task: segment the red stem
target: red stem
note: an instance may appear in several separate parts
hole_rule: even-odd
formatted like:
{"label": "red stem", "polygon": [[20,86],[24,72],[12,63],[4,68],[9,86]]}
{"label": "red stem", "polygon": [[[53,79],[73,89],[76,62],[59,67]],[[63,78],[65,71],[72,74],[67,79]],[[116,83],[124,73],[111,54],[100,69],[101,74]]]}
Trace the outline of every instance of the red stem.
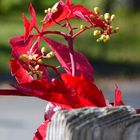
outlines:
{"label": "red stem", "polygon": [[74,53],[73,46],[73,38],[70,36],[67,37],[68,41],[67,39],[68,42],[69,50],[70,59],[71,61],[72,73],[71,71],[72,76],[76,75],[76,65]]}
{"label": "red stem", "polygon": [[86,29],[81,30],[74,34],[72,37],[74,39],[79,35],[88,29],[94,28],[98,26],[95,25],[90,26],[86,27]]}
{"label": "red stem", "polygon": [[59,77],[60,75],[56,67],[46,64],[43,64],[43,66],[51,68],[56,72]]}
{"label": "red stem", "polygon": [[67,19],[66,21],[66,27],[68,28],[69,34],[69,35],[73,36],[73,30],[71,26],[71,25]]}
{"label": "red stem", "polygon": [[17,90],[12,90],[2,89],[4,90],[0,90],[0,96],[30,96],[25,94],[24,94],[20,92]]}
{"label": "red stem", "polygon": [[64,32],[54,31],[46,31],[41,33],[42,35],[49,34],[55,34],[63,36],[65,38],[66,38],[66,34]]}

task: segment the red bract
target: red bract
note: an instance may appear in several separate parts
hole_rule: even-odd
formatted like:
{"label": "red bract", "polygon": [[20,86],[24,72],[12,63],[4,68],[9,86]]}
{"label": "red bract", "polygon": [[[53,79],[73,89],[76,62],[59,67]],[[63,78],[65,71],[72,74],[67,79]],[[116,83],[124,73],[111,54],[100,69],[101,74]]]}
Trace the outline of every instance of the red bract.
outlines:
{"label": "red bract", "polygon": [[[38,60],[41,54],[40,49],[40,37],[38,37],[36,41],[33,43],[34,40],[36,36],[32,35],[31,34],[25,42],[25,40],[23,36],[19,36],[11,39],[10,42],[12,49],[12,55],[14,59],[15,60],[10,60],[10,65],[11,71],[13,76],[15,76],[18,82],[23,83],[28,82],[34,79],[36,79],[35,76],[40,76],[42,78],[48,79],[48,74],[45,67],[41,65],[40,67],[37,63],[37,59]],[[22,74],[23,72],[24,76]]]}
{"label": "red bract", "polygon": [[30,35],[26,41],[25,42],[24,36],[18,36],[11,39],[10,40],[10,44],[12,49],[12,53],[11,54],[15,59],[19,59],[20,55],[22,55],[28,52],[30,49],[32,45],[33,39],[34,41],[35,36],[31,35],[31,37]]}
{"label": "red bract", "polygon": [[47,127],[50,121],[48,120],[44,122],[39,126],[40,127],[36,130],[38,131],[36,132],[34,137],[33,140],[45,140],[47,129]]}
{"label": "red bract", "polygon": [[20,83],[22,83],[29,82],[33,80],[32,76],[30,76],[27,72],[27,70],[23,68],[23,67],[18,60],[10,60],[10,65],[12,76],[15,76],[16,80]]}
{"label": "red bract", "polygon": [[32,20],[31,18],[30,22],[26,17],[27,16],[23,15],[24,24],[25,30],[25,36],[24,34],[25,40],[29,37],[29,35],[33,28],[36,28],[37,24],[36,19],[36,14],[34,9],[31,3],[29,7],[29,11],[31,15]]}
{"label": "red bract", "polygon": [[[62,77],[63,81],[55,80],[51,83],[45,80],[36,80],[28,83],[20,84],[16,84],[15,87],[21,92],[25,94],[37,97],[50,101],[54,103],[65,105],[70,107],[71,108],[76,108],[88,106],[95,106],[93,107],[100,106],[106,106],[105,100],[103,95],[101,91],[97,88],[95,84],[88,80],[84,77],[82,75],[82,77],[66,75],[62,75]],[[73,84],[70,83],[74,82],[73,83]]]}
{"label": "red bract", "polygon": [[[69,49],[68,46],[64,45],[65,44],[60,43],[48,38],[44,37],[45,41],[49,44],[49,46],[55,54],[55,55],[60,63],[61,63],[62,66],[68,74],[71,74],[72,69],[71,66],[71,62],[69,53]],[[74,57],[76,64],[76,75],[79,76],[82,74],[86,77],[91,80],[93,80],[93,69],[92,65],[88,62],[87,58],[82,54],[74,50]]]}
{"label": "red bract", "polygon": [[[90,11],[81,5],[75,5],[71,3],[72,2],[67,0],[65,3],[61,0],[58,0],[60,1],[56,3],[46,15],[44,19],[44,23],[43,30],[46,29],[46,28],[51,26],[64,20],[68,20],[72,18],[77,18],[77,17],[82,19],[83,20],[84,20],[92,25],[95,24],[95,25],[100,27],[103,28],[105,26],[103,22],[101,21],[103,20],[98,19],[98,15]],[[92,15],[94,18],[95,19],[90,18]]]}
{"label": "red bract", "polygon": [[90,101],[96,105],[96,106],[101,107],[106,106],[106,102],[104,97],[102,91],[98,89],[96,85],[91,81],[87,79],[82,75],[79,77],[77,76],[73,77],[69,75],[65,74],[64,74],[60,77],[62,77],[62,79],[67,86],[69,88],[73,88],[76,92],[77,95],[89,100]]}
{"label": "red bract", "polygon": [[116,86],[115,93],[115,98],[114,103],[114,107],[118,106],[125,105],[123,102],[122,98],[122,94],[121,90],[117,87]]}

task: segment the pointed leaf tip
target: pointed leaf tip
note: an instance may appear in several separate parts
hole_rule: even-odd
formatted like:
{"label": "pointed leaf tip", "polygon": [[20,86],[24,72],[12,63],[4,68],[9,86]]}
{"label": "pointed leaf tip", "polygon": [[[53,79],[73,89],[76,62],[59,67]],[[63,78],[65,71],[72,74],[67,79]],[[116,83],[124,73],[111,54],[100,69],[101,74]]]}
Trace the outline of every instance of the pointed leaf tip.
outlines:
{"label": "pointed leaf tip", "polygon": [[124,105],[122,97],[122,93],[120,89],[119,89],[117,85],[116,84],[115,94],[114,105],[115,107],[118,106]]}

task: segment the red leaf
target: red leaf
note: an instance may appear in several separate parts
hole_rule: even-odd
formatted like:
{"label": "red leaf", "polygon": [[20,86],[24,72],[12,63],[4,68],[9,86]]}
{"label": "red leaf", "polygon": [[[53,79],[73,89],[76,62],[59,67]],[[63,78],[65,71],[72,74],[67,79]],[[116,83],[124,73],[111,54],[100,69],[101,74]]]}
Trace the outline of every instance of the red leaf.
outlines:
{"label": "red leaf", "polygon": [[[71,62],[69,54],[69,50],[68,46],[65,45],[58,42],[52,40],[48,38],[44,37],[45,41],[49,44],[49,46],[55,54],[55,55],[60,63],[61,63],[62,67],[65,69],[68,74],[71,74]],[[82,74],[88,78],[88,79],[93,80],[93,69],[92,65],[88,62],[87,58],[82,54],[76,51],[74,51],[75,58],[76,64],[76,75],[80,75]]]}
{"label": "red leaf", "polygon": [[119,91],[119,89],[116,85],[115,93],[115,97],[114,104],[115,108],[117,106],[125,105],[122,100],[122,93],[120,89]]}
{"label": "red leaf", "polygon": [[23,15],[24,25],[25,29],[25,33],[24,37],[25,41],[29,36],[29,35],[32,30],[36,25],[37,24],[36,19],[36,14],[34,9],[31,3],[30,2],[29,11],[31,16],[31,20],[29,22],[25,15]]}
{"label": "red leaf", "polygon": [[49,101],[53,103],[65,105],[69,106],[71,108],[76,108],[88,106],[97,106],[90,101],[89,100],[79,96],[74,92],[74,93],[69,89],[67,89],[63,82],[59,81],[51,83],[45,80],[37,80],[35,81],[34,81],[22,84],[17,84],[13,86],[18,89],[21,93],[24,93],[28,95],[38,97],[45,100]]}
{"label": "red leaf", "polygon": [[45,140],[46,135],[47,131],[47,128],[50,122],[48,119],[47,121],[43,122],[39,127],[37,130],[37,132],[36,132],[34,137],[33,140]]}
{"label": "red leaf", "polygon": [[86,99],[87,99],[93,103],[95,105],[99,107],[101,107],[106,106],[106,102],[104,97],[102,91],[98,89],[96,85],[91,81],[87,80],[84,76],[77,77],[79,76],[73,76],[66,74],[64,74],[60,77],[62,77],[62,79],[67,86],[67,87],[75,90],[77,95],[78,95],[85,98]]}
{"label": "red leaf", "polygon": [[43,30],[44,30],[49,27],[64,20],[68,17],[69,13],[68,7],[62,2],[64,1],[60,1],[56,3],[52,8],[54,8],[54,7],[58,9],[59,10],[55,13],[50,12],[47,14],[46,15],[44,19],[44,20],[46,23],[45,25],[44,23]]}
{"label": "red leaf", "polygon": [[[26,41],[24,41],[24,37],[23,36],[19,36],[11,39],[10,42],[12,49],[12,56],[16,59],[18,60],[17,62],[18,62],[18,69],[20,66],[20,70],[18,70],[16,71],[16,75],[14,75],[19,82],[21,80],[18,78],[24,79],[20,76],[21,77],[17,76],[21,74],[21,68],[25,70],[24,71],[26,71],[25,75],[28,76],[30,75],[27,74],[27,70],[23,68],[25,67],[23,67],[24,64],[19,62],[19,61],[19,58],[21,55],[29,53],[30,54],[36,54],[41,55],[40,48],[39,49],[40,45],[39,47],[40,43],[40,37],[38,37],[36,41],[35,41],[33,45],[32,46],[33,41],[36,36],[31,35],[33,36],[31,36],[30,35]],[[43,65],[39,67],[39,70],[43,72],[42,74],[42,78],[46,79],[50,79],[48,77],[48,73],[46,69],[46,67],[44,67]],[[13,62],[12,64],[12,67],[11,68],[13,72],[13,68],[15,72],[15,67],[17,67],[17,63],[14,64]]]}
{"label": "red leaf", "polygon": [[31,35],[31,37],[30,35],[26,41],[24,40],[24,36],[18,36],[11,39],[10,38],[10,42],[12,50],[12,56],[17,59],[18,59],[20,55],[27,53],[30,49],[32,44],[33,39],[34,41],[35,36]]}
{"label": "red leaf", "polygon": [[[94,24],[99,27],[103,28],[105,26],[102,20],[98,19],[98,15],[90,11],[81,5],[72,5],[71,8],[71,10],[74,15],[75,16],[76,16],[86,21],[87,22],[91,23],[89,24]],[[91,14],[94,18],[95,19],[90,18]]]}
{"label": "red leaf", "polygon": [[[105,26],[102,20],[99,19],[97,14],[94,13],[90,11],[81,5],[76,5],[72,4],[71,0],[66,0],[66,1],[64,4],[62,0],[59,1],[59,2],[55,4],[52,8],[54,8],[54,7],[58,9],[58,11],[56,13],[50,12],[47,14],[46,15],[44,19],[45,23],[43,29],[43,30],[55,24],[65,20],[69,20],[69,19],[78,17],[82,19],[83,20],[84,20],[92,25],[94,24],[99,27],[103,28]],[[92,14],[93,17],[94,15],[94,19],[90,18]]]}
{"label": "red leaf", "polygon": [[12,76],[15,76],[16,80],[20,83],[23,83],[32,81],[32,77],[28,75],[27,71],[24,69],[18,60],[10,60],[10,65]]}
{"label": "red leaf", "polygon": [[23,18],[25,30],[24,39],[26,40],[28,37],[30,33],[30,23],[24,14],[23,13]]}

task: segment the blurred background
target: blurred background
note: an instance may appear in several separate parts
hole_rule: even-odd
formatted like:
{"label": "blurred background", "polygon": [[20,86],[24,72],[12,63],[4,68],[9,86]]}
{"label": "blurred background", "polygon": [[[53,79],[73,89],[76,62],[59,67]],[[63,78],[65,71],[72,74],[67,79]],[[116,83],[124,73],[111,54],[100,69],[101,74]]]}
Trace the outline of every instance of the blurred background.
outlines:
{"label": "blurred background", "polygon": [[[109,12],[116,15],[116,19],[113,23],[113,27],[119,26],[121,31],[117,34],[112,36],[110,41],[106,44],[102,43],[96,43],[96,37],[93,37],[93,31],[88,31],[78,37],[75,41],[75,48],[83,53],[87,56],[94,67],[95,71],[95,79],[98,84],[105,93],[108,98],[112,100],[113,98],[113,94],[114,85],[117,83],[122,90],[124,94],[124,99],[126,103],[132,105],[136,107],[140,106],[139,104],[140,98],[140,79],[139,81],[140,75],[140,0],[78,0],[73,0],[73,3],[79,4],[81,3],[85,6],[93,10],[94,7],[98,6],[102,9],[102,13]],[[9,43],[10,38],[18,35],[22,35],[24,32],[22,17],[22,13],[25,13],[29,18],[28,11],[28,6],[31,1],[36,10],[38,17],[38,21],[42,20],[44,15],[44,10],[52,6],[58,0],[11,0],[0,0],[0,88],[12,88],[6,85],[15,81],[11,76],[9,66],[10,53],[11,51]],[[16,97],[0,97],[0,140],[8,140],[9,136],[15,140],[30,140],[37,127],[43,120],[43,113],[46,103],[47,102],[36,99],[32,99]],[[79,27],[81,25],[74,21],[75,26]],[[52,63],[56,63],[54,59]],[[58,28],[60,29],[60,27],[55,27],[55,29]],[[40,26],[40,22],[38,22]]]}

